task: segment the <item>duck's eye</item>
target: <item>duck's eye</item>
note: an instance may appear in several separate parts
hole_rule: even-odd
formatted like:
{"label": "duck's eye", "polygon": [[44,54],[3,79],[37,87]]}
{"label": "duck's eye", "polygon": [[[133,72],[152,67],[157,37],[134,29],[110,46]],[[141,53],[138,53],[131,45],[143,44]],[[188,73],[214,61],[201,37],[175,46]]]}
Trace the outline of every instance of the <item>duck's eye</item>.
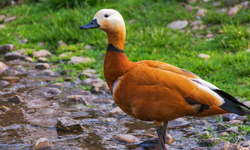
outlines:
{"label": "duck's eye", "polygon": [[104,17],[107,18],[110,16],[107,14],[105,14]]}

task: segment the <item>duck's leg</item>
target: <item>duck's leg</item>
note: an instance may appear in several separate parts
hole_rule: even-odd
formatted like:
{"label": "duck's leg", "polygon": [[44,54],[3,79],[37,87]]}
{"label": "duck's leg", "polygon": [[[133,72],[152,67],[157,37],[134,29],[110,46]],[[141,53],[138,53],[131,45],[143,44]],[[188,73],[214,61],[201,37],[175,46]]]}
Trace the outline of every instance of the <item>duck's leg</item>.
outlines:
{"label": "duck's leg", "polygon": [[[166,128],[162,126],[164,125],[159,125],[161,126],[157,126],[158,141],[158,150],[166,150],[165,145],[165,144],[164,141],[165,143],[164,136],[164,128]],[[166,132],[165,133],[166,135]]]}
{"label": "duck's leg", "polygon": [[168,124],[168,121],[164,121],[163,126],[163,141],[165,145],[167,143],[166,139],[167,141],[166,136],[166,132]]}

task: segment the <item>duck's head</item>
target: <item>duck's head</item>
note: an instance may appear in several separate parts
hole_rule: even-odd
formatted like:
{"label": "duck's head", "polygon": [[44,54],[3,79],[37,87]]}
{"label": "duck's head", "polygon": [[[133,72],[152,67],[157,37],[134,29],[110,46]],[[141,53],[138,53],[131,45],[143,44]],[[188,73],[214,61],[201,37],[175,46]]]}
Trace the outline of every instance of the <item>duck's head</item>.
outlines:
{"label": "duck's head", "polygon": [[119,12],[115,10],[111,9],[101,9],[103,10],[99,10],[95,15],[92,21],[88,24],[81,27],[79,28],[82,29],[86,29],[99,28],[103,30],[108,33],[116,33],[121,31],[121,30],[125,31],[125,24],[123,18]]}

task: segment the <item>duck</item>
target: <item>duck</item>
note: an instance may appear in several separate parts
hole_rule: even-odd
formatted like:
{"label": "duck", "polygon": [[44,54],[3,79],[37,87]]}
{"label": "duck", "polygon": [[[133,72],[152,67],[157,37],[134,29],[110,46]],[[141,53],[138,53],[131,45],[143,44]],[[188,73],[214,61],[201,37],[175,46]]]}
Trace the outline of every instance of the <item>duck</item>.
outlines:
{"label": "duck", "polygon": [[117,11],[113,9],[100,9],[94,16],[93,20],[89,23],[79,28],[82,29],[89,29],[98,28],[106,32],[108,39],[108,44],[105,56],[104,65],[104,76],[109,87],[115,103],[127,114],[143,121],[153,121],[156,126],[156,129],[158,137],[158,150],[166,150],[166,133],[168,122],[175,119],[186,116],[191,116],[202,117],[227,113],[234,113],[242,116],[245,115],[250,115],[250,108],[239,101],[229,94],[221,90],[214,85],[202,79],[193,73],[164,62],[149,60],[143,60],[136,62],[130,62],[124,51],[124,47],[126,35],[126,29],[124,20],[121,14]]}

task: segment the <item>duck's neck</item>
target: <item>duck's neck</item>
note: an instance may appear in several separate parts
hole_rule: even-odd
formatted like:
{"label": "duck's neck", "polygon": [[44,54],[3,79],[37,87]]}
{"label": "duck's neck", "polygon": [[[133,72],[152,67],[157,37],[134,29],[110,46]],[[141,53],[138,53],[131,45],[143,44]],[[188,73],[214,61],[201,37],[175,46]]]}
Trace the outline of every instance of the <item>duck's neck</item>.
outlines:
{"label": "duck's neck", "polygon": [[128,71],[137,66],[136,65],[136,64],[132,62],[129,61],[123,50],[124,50],[125,36],[125,34],[123,38],[121,35],[119,36],[112,35],[112,36],[108,34],[108,44],[109,44],[107,48],[104,64],[104,75],[108,85],[112,93],[113,93],[113,85],[116,80],[123,75]]}

